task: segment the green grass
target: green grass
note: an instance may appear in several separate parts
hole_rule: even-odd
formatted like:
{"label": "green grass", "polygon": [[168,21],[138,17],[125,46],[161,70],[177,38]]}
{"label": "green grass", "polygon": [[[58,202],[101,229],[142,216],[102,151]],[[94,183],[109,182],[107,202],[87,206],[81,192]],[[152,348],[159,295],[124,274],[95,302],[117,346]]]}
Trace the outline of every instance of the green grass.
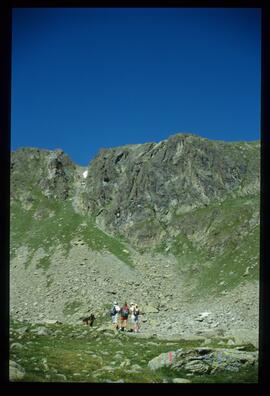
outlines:
{"label": "green grass", "polygon": [[[49,268],[50,262],[50,257],[49,248],[54,247],[61,246],[67,256],[71,246],[71,241],[74,239],[79,240],[86,244],[89,248],[95,251],[107,251],[114,255],[129,266],[133,265],[130,253],[128,249],[124,243],[113,237],[106,234],[96,227],[93,220],[89,217],[83,216],[75,213],[70,202],[61,202],[51,199],[49,200],[42,196],[35,203],[30,210],[23,210],[19,202],[13,202],[11,206],[11,258],[14,257],[16,248],[27,245],[32,253],[29,258],[26,267],[30,263],[35,251],[39,248],[43,248],[47,256],[41,259],[37,265],[45,271]],[[37,211],[40,215],[40,218],[35,218]],[[85,226],[81,226],[84,222]]]}
{"label": "green grass", "polygon": [[[200,286],[196,289],[202,294],[212,293],[216,294],[226,290],[228,291],[238,285],[238,284],[247,280],[259,280],[259,230],[256,229],[248,235],[246,239],[239,244],[235,249],[231,250],[228,249],[226,253],[211,263],[211,265],[203,267],[203,270],[197,275],[197,281]],[[249,271],[247,275],[244,274],[247,267],[249,267]]]}
{"label": "green grass", "polygon": [[[168,352],[180,348],[190,348],[200,346],[200,341],[187,341],[169,342],[165,340],[136,338],[136,335],[130,336],[109,331],[99,332],[99,321],[97,320],[97,328],[93,329],[83,325],[74,326],[64,324],[48,325],[44,326],[51,331],[51,335],[36,335],[33,330],[39,326],[11,321],[11,329],[10,345],[17,341],[24,347],[21,349],[11,348],[10,359],[20,364],[27,371],[23,381],[40,382],[99,382],[123,380],[130,383],[161,383],[165,380],[169,382],[176,377],[188,378],[185,373],[174,372],[168,368],[152,371],[147,367],[148,361],[164,352]],[[243,371],[236,373],[227,373],[201,376],[197,375],[190,377],[193,383],[222,382],[257,382],[257,371],[253,369],[247,372]],[[137,372],[128,372],[136,364],[142,368]],[[17,330],[25,326],[27,331],[22,334]],[[120,365],[126,361],[126,365]],[[109,366],[111,370],[105,370]],[[212,346],[216,345],[217,339]]]}
{"label": "green grass", "polygon": [[50,262],[49,256],[44,256],[46,257],[41,258],[38,263],[37,262],[36,268],[42,268],[45,273],[48,268],[49,268]]}
{"label": "green grass", "polygon": [[[187,276],[187,282],[195,284],[191,295],[203,296],[211,294],[216,295],[229,290],[246,280],[259,280],[259,273],[260,231],[258,225],[252,226],[249,222],[255,210],[259,210],[259,198],[250,196],[243,198],[230,198],[221,203],[217,202],[203,208],[199,208],[185,214],[175,215],[174,224],[179,227],[179,234],[172,238],[168,238],[153,250],[165,255],[170,253],[176,256],[180,267]],[[249,267],[248,275],[244,276],[247,267]]]}

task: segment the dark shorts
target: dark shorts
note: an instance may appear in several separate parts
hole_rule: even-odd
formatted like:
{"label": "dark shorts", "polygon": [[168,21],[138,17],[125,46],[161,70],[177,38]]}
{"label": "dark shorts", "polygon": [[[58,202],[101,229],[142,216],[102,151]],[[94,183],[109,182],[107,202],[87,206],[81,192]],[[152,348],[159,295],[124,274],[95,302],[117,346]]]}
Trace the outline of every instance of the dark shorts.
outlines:
{"label": "dark shorts", "polygon": [[121,320],[124,321],[128,319],[128,317],[125,317],[121,316]]}

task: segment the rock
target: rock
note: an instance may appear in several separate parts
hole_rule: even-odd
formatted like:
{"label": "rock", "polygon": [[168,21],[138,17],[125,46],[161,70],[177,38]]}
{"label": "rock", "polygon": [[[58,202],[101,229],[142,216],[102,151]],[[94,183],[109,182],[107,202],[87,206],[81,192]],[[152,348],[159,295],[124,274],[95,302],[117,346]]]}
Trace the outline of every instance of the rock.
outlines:
{"label": "rock", "polygon": [[221,341],[218,342],[218,345],[225,345],[226,343],[225,342],[221,340]]}
{"label": "rock", "polygon": [[238,371],[242,368],[252,367],[258,363],[258,352],[248,352],[231,349],[202,347],[200,348],[196,348],[184,350],[180,349],[173,352],[163,353],[151,360],[148,364],[148,368],[155,370],[164,367],[170,367],[172,370],[191,373],[202,374],[220,371]]}
{"label": "rock", "polygon": [[250,268],[249,265],[246,269],[244,274],[242,275],[245,276],[249,275]]}
{"label": "rock", "polygon": [[191,381],[185,378],[173,378],[172,382],[175,383],[191,383]]}
{"label": "rock", "polygon": [[44,319],[43,322],[45,324],[62,324],[62,322],[56,319]]}
{"label": "rock", "polygon": [[131,368],[136,371],[140,371],[143,370],[141,366],[137,364],[133,364]]}
{"label": "rock", "polygon": [[200,360],[192,360],[186,362],[184,368],[185,371],[191,372],[195,374],[204,374],[210,372],[211,369],[209,365],[206,363]]}
{"label": "rock", "polygon": [[100,369],[96,370],[97,371],[101,371],[102,372],[103,371],[107,371],[112,372],[117,368],[115,368],[111,366],[104,366]]}
{"label": "rock", "polygon": [[40,336],[45,336],[52,335],[52,331],[49,329],[45,327],[40,327],[36,329],[35,333]]}
{"label": "rock", "polygon": [[206,338],[203,343],[204,345],[208,345],[212,343],[212,342],[210,338]]}
{"label": "rock", "polygon": [[111,323],[109,326],[109,324],[107,325],[103,325],[96,329],[96,332],[99,333],[105,333],[103,334],[107,333],[106,334],[110,333],[113,334],[115,333],[111,326]]}
{"label": "rock", "polygon": [[124,383],[126,382],[122,379],[117,380],[113,381],[113,380],[108,379],[103,381],[106,383]]}
{"label": "rock", "polygon": [[202,318],[206,318],[210,315],[212,314],[209,312],[203,312],[198,315]]}
{"label": "rock", "polygon": [[147,345],[154,346],[160,345],[158,343],[150,341],[149,342],[148,340]]}
{"label": "rock", "polygon": [[194,320],[200,322],[201,322],[205,319],[202,317],[197,317],[199,318],[195,318]]}
{"label": "rock", "polygon": [[129,359],[125,359],[120,365],[120,368],[122,368],[130,366],[131,364]]}
{"label": "rock", "polygon": [[24,334],[28,332],[30,331],[28,330],[30,330],[28,326],[23,326],[25,327],[18,328],[16,331],[20,334]]}
{"label": "rock", "polygon": [[167,367],[171,366],[173,362],[175,357],[175,352],[173,351],[169,351],[171,352],[163,353],[149,361],[148,366],[150,369],[155,370],[163,367]]}
{"label": "rock", "polygon": [[16,349],[17,350],[21,350],[25,348],[22,344],[15,342],[16,343],[12,343],[10,347],[10,350]]}
{"label": "rock", "polygon": [[253,350],[253,352],[255,348],[253,344],[248,344],[244,345],[236,347],[237,350],[242,351],[248,351]]}
{"label": "rock", "polygon": [[22,380],[25,376],[25,371],[19,364],[14,361],[10,360],[9,363],[9,377],[10,381],[18,381]]}
{"label": "rock", "polygon": [[55,380],[66,381],[67,380],[66,376],[63,374],[58,373],[53,376],[57,379]]}
{"label": "rock", "polygon": [[103,333],[104,336],[112,338],[115,338],[116,335],[118,335],[118,332],[113,330],[114,331],[110,332],[107,331]]}

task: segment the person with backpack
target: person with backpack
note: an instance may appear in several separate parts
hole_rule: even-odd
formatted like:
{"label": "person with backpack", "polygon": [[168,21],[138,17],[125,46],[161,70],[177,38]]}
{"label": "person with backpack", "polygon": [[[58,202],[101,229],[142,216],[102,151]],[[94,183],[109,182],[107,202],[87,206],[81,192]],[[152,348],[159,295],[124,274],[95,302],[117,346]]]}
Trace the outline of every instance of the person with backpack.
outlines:
{"label": "person with backpack", "polygon": [[120,321],[121,331],[123,331],[127,328],[127,324],[129,313],[129,307],[126,301],[124,305],[124,306],[121,307],[120,314]]}
{"label": "person with backpack", "polygon": [[131,311],[131,319],[133,326],[133,332],[138,332],[140,331],[139,326],[139,316],[140,312],[137,304],[132,304],[130,311]]}
{"label": "person with backpack", "polygon": [[119,327],[118,324],[118,313],[120,312],[120,308],[117,302],[118,301],[114,301],[113,305],[110,312],[112,320],[113,327],[114,327],[117,331]]}
{"label": "person with backpack", "polygon": [[133,303],[130,304],[130,309],[131,319],[132,327],[131,331],[135,332],[135,317],[134,313],[135,309],[135,304]]}

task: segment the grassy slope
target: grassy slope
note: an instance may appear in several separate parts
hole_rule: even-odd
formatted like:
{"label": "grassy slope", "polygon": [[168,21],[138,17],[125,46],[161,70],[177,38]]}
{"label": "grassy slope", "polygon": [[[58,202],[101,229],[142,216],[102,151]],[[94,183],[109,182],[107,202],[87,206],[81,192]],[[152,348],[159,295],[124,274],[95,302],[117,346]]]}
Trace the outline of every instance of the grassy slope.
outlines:
{"label": "grassy slope", "polygon": [[[221,203],[214,203],[204,208],[200,208],[188,213],[174,217],[175,225],[179,224],[179,233],[158,246],[155,251],[174,254],[178,259],[179,265],[187,277],[187,283],[193,282],[195,287],[191,294],[195,295],[218,294],[225,290],[229,290],[245,280],[252,280],[259,279],[259,240],[260,234],[259,225],[250,225],[249,222],[255,210],[259,210],[259,200],[257,196],[242,198],[230,198]],[[249,268],[248,274],[243,276],[248,266]]]}
{"label": "grassy slope", "polygon": [[[99,251],[108,251],[130,266],[132,266],[132,262],[127,247],[117,239],[109,236],[96,227],[92,219],[75,213],[73,209],[70,201],[60,202],[56,200],[48,199],[41,195],[34,202],[33,206],[28,210],[23,210],[20,203],[16,201],[11,204],[11,257],[14,257],[15,249],[26,244],[33,252],[39,248],[43,248],[48,253],[48,257],[43,257],[40,264],[45,270],[50,263],[49,256],[49,248],[60,244],[68,255],[72,239],[80,240],[89,246],[92,250]],[[34,217],[39,212],[39,218]]]}

